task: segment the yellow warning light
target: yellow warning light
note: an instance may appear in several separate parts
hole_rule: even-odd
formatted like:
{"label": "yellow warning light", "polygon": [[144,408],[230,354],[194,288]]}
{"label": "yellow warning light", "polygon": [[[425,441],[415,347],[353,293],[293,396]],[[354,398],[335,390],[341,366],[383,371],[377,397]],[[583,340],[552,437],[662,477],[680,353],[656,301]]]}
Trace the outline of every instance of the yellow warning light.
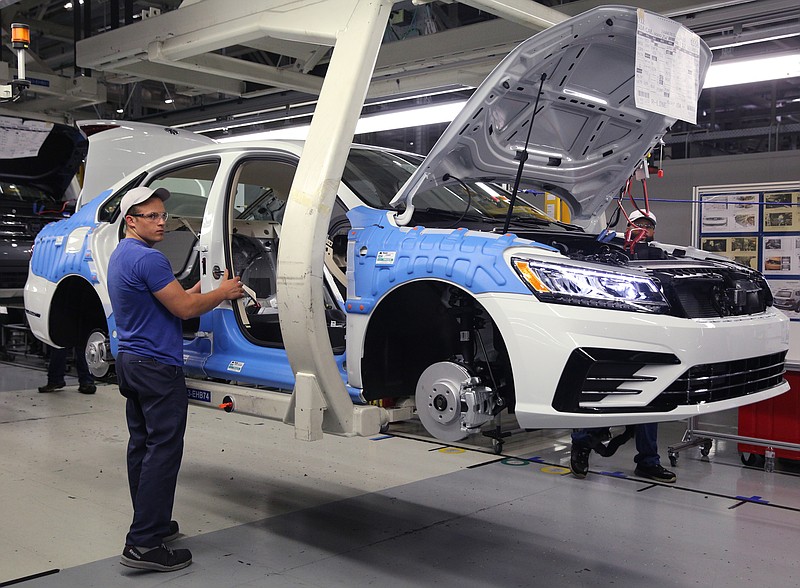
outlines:
{"label": "yellow warning light", "polygon": [[28,49],[30,42],[30,28],[28,25],[20,23],[14,23],[11,25],[12,47],[15,49]]}

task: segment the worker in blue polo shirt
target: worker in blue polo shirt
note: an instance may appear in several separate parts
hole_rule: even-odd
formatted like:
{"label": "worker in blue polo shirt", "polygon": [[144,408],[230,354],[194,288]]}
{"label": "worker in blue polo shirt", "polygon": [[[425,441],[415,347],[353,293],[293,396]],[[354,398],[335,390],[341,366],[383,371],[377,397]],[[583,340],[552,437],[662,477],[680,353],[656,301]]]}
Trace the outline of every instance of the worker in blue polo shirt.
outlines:
{"label": "worker in blue polo shirt", "polygon": [[178,523],[171,519],[178,473],[181,462],[188,407],[188,401],[183,369],[182,319],[198,317],[225,301],[243,297],[242,283],[238,277],[228,278],[227,271],[216,289],[201,294],[199,283],[185,291],[175,278],[169,260],[152,245],[162,240],[168,215],[164,203],[171,195],[165,188],[138,187],[128,191],[121,200],[120,211],[127,232],[110,257],[107,282],[119,341],[116,363],[120,392],[127,399],[126,416],[130,436],[127,453],[128,474],[134,514],[121,558],[122,565],[147,570],[170,571],[184,568],[192,562],[192,555],[188,549],[170,549],[164,543],[179,533]]}

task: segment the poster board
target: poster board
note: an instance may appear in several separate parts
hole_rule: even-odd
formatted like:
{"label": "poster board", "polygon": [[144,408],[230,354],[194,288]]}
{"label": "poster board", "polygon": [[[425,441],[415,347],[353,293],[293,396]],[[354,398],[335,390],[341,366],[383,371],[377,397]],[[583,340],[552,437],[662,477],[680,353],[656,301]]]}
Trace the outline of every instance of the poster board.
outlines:
{"label": "poster board", "polygon": [[695,247],[721,255],[760,271],[766,278],[775,299],[774,304],[790,318],[790,347],[786,366],[800,370],[800,179],[796,182],[703,186],[694,188],[693,237]]}

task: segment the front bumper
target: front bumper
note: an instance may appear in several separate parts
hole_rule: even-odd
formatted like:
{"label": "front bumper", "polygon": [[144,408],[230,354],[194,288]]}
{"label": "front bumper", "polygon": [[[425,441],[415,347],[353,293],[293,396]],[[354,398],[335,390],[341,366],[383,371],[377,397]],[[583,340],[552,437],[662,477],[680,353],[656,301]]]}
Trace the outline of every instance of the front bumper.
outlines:
{"label": "front bumper", "polygon": [[[532,296],[489,294],[478,297],[501,331],[510,356],[516,394],[516,417],[523,428],[578,428],[676,420],[737,407],[777,395],[789,389],[782,376],[783,357],[788,349],[788,319],[780,312],[771,308],[762,314],[715,319],[685,319],[670,316],[566,306],[541,303]],[[601,370],[576,372],[575,355],[591,349],[595,355],[623,359],[634,366],[626,375],[625,382],[609,382]],[[701,382],[714,380],[723,368],[732,371],[748,371],[769,362],[781,364],[760,374],[742,376],[746,380],[763,378],[762,383],[751,383],[749,389],[740,388],[704,396]],[[676,388],[682,386],[693,393],[691,403],[676,404]],[[598,382],[613,393],[585,395],[585,391]],[[593,375],[595,382],[586,384],[586,375]],[[621,380],[617,372],[612,379]]]}

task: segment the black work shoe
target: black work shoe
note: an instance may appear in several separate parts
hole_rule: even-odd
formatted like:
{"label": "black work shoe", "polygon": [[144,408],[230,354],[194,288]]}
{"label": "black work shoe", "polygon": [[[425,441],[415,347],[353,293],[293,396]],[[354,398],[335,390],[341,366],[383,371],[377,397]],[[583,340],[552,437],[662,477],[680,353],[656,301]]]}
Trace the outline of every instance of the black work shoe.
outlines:
{"label": "black work shoe", "polygon": [[126,545],[121,556],[120,563],[125,566],[133,568],[165,572],[179,570],[186,567],[192,563],[192,556],[190,551],[186,549],[178,549],[174,550],[162,544],[160,546],[142,553],[134,546]]}
{"label": "black work shoe", "polygon": [[570,463],[570,472],[577,478],[582,479],[586,477],[589,467],[589,456],[591,452],[591,448],[584,445],[573,443],[571,448]]}
{"label": "black work shoe", "polygon": [[676,481],[676,475],[659,464],[654,465],[638,465],[635,470],[635,474],[636,476],[653,480],[666,483],[672,483]]}
{"label": "black work shoe", "polygon": [[65,381],[60,383],[49,383],[44,386],[39,387],[38,390],[39,393],[49,393],[54,392],[61,389],[65,387]]}
{"label": "black work shoe", "polygon": [[78,391],[83,394],[94,394],[96,391],[96,386],[93,384],[83,384],[79,385]]}
{"label": "black work shoe", "polygon": [[165,543],[170,542],[177,538],[180,534],[178,522],[172,519],[169,523],[168,534],[162,538],[162,542]]}

